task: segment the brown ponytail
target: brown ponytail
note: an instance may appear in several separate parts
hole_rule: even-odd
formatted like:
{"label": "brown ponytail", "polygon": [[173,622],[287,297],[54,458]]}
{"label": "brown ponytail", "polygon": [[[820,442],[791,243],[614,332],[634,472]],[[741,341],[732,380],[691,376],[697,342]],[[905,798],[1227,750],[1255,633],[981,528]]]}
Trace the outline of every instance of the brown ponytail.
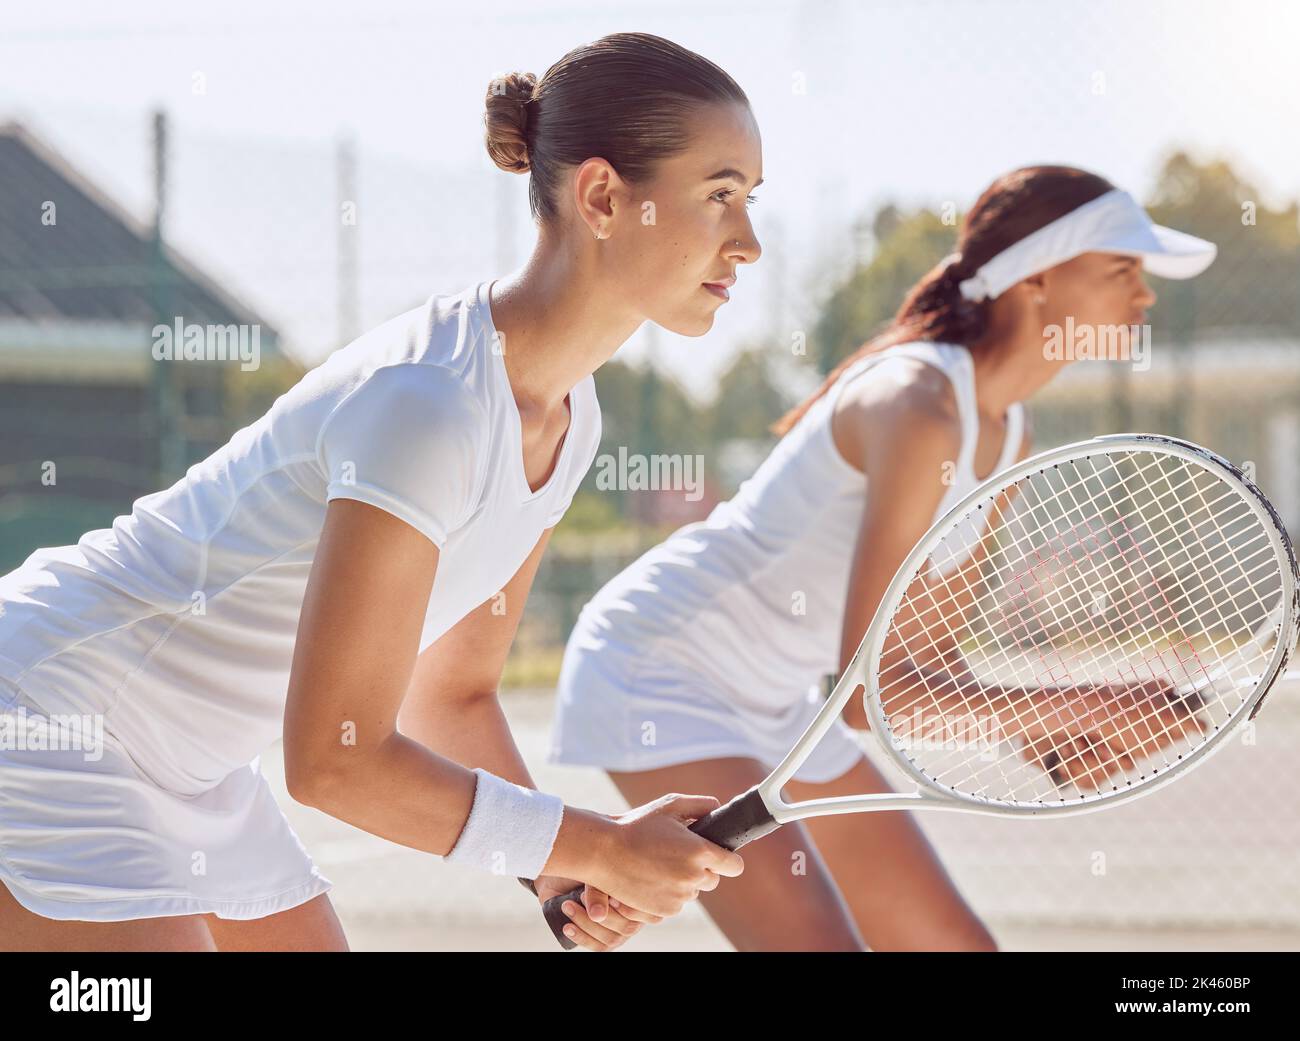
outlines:
{"label": "brown ponytail", "polygon": [[966,214],[958,236],[957,251],[940,262],[912,287],[888,327],[839,363],[812,395],[784,415],[771,429],[778,435],[786,434],[847,368],[863,357],[901,343],[916,341],[944,342],[972,346],[978,344],[986,331],[990,301],[970,302],[960,294],[959,284],[995,255],[1049,223],[1114,188],[1105,178],[1076,168],[1060,166],[1037,166],[1018,169],[1002,176],[990,185]]}

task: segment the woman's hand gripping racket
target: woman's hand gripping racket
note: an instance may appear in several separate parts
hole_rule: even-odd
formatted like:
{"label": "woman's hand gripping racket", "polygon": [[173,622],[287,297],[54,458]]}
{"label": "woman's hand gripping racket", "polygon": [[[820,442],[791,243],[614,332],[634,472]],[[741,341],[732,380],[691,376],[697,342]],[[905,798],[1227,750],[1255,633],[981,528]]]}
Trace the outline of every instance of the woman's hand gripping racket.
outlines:
{"label": "woman's hand gripping racket", "polygon": [[[1235,466],[1197,445],[1154,435],[1112,435],[1042,453],[988,480],[935,524],[900,566],[852,660],[821,710],[789,754],[763,782],[690,826],[696,833],[733,851],[791,821],[824,814],[909,809],[947,809],[1015,817],[1056,816],[1102,809],[1150,792],[1204,761],[1258,711],[1296,643],[1300,581],[1292,546],[1273,506]],[[785,803],[781,791],[860,687],[871,731],[882,750],[916,784],[916,791]],[[563,901],[580,901],[580,887],[543,905],[548,922],[565,949]]]}

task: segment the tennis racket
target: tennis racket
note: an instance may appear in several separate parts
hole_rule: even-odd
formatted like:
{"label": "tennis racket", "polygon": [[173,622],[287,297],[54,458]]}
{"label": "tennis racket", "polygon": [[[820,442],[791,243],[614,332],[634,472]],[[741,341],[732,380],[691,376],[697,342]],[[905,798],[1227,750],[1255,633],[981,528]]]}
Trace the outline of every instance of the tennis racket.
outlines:
{"label": "tennis racket", "polygon": [[[915,809],[953,810],[1020,818],[1064,816],[1116,806],[1155,790],[1203,762],[1258,712],[1297,641],[1299,575],[1285,526],[1260,490],[1228,461],[1194,444],[1153,434],[1105,436],[1041,453],[989,479],[935,523],[900,566],[851,662],[798,742],[764,781],[690,826],[694,832],[732,851],[792,821],[826,814]],[[860,688],[871,732],[884,754],[915,784],[915,790],[787,803],[781,791]],[[547,921],[566,950],[564,900],[580,901],[580,887],[543,905]]]}

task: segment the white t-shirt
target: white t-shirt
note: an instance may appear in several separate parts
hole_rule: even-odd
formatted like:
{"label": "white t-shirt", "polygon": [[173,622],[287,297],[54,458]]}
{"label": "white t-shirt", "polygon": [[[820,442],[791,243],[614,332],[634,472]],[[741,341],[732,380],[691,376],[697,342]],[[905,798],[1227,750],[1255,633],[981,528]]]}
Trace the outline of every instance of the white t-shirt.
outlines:
{"label": "white t-shirt", "polygon": [[600,434],[599,406],[590,376],[569,393],[571,419],[554,472],[542,488],[530,491],[523,465],[520,418],[499,349],[486,282],[457,294],[437,295],[338,350],[274,403],[270,410],[166,490],[142,497],[110,527],[89,532],[75,545],[38,550],[0,582],[0,672],[49,713],[104,714],[104,724],[151,779],[175,793],[199,793],[255,758],[281,734],[284,704],[301,604],[329,499],[346,498],[364,501],[408,521],[440,549],[440,559],[420,638],[421,651],[506,584],[547,529],[560,520],[595,456]]}

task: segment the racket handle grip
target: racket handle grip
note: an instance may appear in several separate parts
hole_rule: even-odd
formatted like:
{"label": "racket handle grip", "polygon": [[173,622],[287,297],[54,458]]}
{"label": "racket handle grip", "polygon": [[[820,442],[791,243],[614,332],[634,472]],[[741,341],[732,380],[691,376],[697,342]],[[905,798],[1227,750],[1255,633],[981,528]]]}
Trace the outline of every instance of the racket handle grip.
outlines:
{"label": "racket handle grip", "polygon": [[[563,934],[563,926],[568,919],[561,910],[562,903],[570,899],[579,903],[583,887],[579,886],[567,893],[544,902],[543,907],[544,917],[558,941],[566,951],[577,946]],[[520,876],[518,881],[535,896],[538,895],[534,881]]]}
{"label": "racket handle grip", "polygon": [[[690,830],[718,846],[733,851],[748,843],[769,833],[781,825],[771,816],[757,789],[753,788],[691,824]],[[569,892],[543,902],[543,913],[546,921],[562,948],[569,951],[578,945],[563,934],[563,927],[571,921],[562,910],[562,904],[570,899],[581,906],[582,885]]]}
{"label": "racket handle grip", "polygon": [[549,899],[543,902],[542,907],[544,917],[561,947],[566,951],[576,948],[577,944],[564,935],[563,928],[572,921],[562,910],[563,903],[570,900],[582,906],[581,896],[585,887],[579,885],[567,893]]}
{"label": "racket handle grip", "polygon": [[780,825],[772,816],[764,803],[757,786],[736,797],[726,804],[690,824],[690,830],[713,843],[731,851],[737,850],[743,846],[776,830]]}

